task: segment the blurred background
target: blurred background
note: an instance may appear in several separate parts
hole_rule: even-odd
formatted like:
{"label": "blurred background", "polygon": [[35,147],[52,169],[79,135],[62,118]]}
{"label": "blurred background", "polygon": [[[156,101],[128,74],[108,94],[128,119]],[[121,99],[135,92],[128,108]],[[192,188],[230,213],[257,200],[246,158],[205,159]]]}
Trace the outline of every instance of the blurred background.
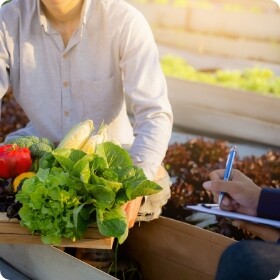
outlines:
{"label": "blurred background", "polygon": [[227,139],[246,141],[253,143],[276,146],[280,146],[280,98],[280,16],[279,1],[263,0],[130,0],[129,2],[142,12],[151,25],[159,50],[162,67],[167,79],[170,100],[173,107],[175,129]]}

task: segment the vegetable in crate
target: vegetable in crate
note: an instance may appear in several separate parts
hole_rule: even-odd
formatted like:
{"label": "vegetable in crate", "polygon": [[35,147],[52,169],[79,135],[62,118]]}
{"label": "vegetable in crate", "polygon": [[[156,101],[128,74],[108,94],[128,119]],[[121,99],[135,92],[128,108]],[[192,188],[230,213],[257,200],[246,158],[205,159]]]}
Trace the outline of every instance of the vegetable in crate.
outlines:
{"label": "vegetable in crate", "polygon": [[53,143],[48,139],[43,137],[42,138],[35,136],[22,136],[10,140],[6,143],[11,144],[15,144],[21,147],[24,147],[29,148],[31,153],[32,157],[42,157],[45,152],[49,152],[52,151],[55,147]]}
{"label": "vegetable in crate", "polygon": [[101,234],[110,237],[117,237],[120,244],[126,239],[128,232],[128,224],[125,211],[122,207],[125,203],[137,197],[154,194],[161,190],[160,186],[146,178],[142,169],[133,165],[132,160],[128,152],[121,147],[110,142],[97,144],[96,152],[89,154],[80,150],[60,148],[56,149],[50,153],[46,153],[40,161],[39,170],[35,176],[24,181],[22,188],[15,197],[23,205],[19,212],[21,220],[21,225],[27,227],[32,234],[39,233],[43,243],[48,244],[59,245],[62,238],[69,238],[74,241],[83,237],[84,232],[90,224],[96,223]]}
{"label": "vegetable in crate", "polygon": [[14,203],[15,197],[15,193],[13,192],[12,183],[13,179],[11,178],[7,179],[0,179],[0,212],[6,212],[8,207],[12,204]]}
{"label": "vegetable in crate", "polygon": [[31,136],[21,136],[7,141],[7,143],[14,144],[19,145],[17,146],[28,148],[30,151],[31,156],[33,165],[32,166],[32,171],[36,172],[38,169],[38,162],[39,160],[45,153],[50,152],[55,148],[54,143],[52,142],[48,139],[43,137]]}
{"label": "vegetable in crate", "polygon": [[106,126],[102,124],[97,133],[98,134],[92,134],[81,148],[81,150],[89,154],[95,152],[97,145],[107,141],[107,133]]}
{"label": "vegetable in crate", "polygon": [[79,123],[72,128],[63,139],[59,144],[57,148],[78,149],[82,148],[82,147],[87,141],[90,137],[94,129],[94,125],[92,120],[87,120]]}
{"label": "vegetable in crate", "polygon": [[30,172],[25,172],[20,174],[16,177],[14,179],[12,184],[13,186],[13,191],[16,192],[17,192],[19,188],[20,188],[22,184],[25,179],[30,178],[36,175],[36,173],[32,172],[28,171]]}
{"label": "vegetable in crate", "polygon": [[0,178],[4,179],[13,178],[22,173],[30,170],[32,164],[32,160],[30,152],[28,148],[23,148],[15,144],[8,144],[0,146]]}

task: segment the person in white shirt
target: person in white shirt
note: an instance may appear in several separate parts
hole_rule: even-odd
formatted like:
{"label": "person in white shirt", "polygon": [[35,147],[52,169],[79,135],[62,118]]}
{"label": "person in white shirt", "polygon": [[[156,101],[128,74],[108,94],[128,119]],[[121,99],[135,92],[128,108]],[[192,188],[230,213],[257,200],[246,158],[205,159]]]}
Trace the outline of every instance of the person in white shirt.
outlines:
{"label": "person in white shirt", "polygon": [[[143,15],[127,2],[120,0],[13,0],[0,8],[0,100],[11,86],[15,98],[30,120],[27,126],[8,135],[6,140],[23,135],[34,135],[47,138],[54,142],[59,142],[74,125],[87,119],[93,119],[97,131],[102,123],[106,124],[109,139],[114,139],[123,145],[131,145],[130,152],[135,165],[142,167],[148,179],[154,179],[166,153],[172,130],[173,116],[168,98],[166,82],[160,66],[158,51],[150,28]],[[127,212],[130,228],[134,224],[142,200],[140,198],[129,203],[127,207]],[[129,98],[135,121],[132,127],[127,113],[125,98]],[[170,180],[165,172],[165,182],[168,186],[160,203],[164,205],[169,196]],[[144,214],[153,214],[149,206]]]}

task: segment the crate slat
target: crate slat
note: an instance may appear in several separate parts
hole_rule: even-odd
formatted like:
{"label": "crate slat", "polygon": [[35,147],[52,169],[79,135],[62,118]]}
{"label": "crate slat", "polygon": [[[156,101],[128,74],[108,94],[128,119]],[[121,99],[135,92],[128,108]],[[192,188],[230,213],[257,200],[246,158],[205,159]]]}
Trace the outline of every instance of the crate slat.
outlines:
{"label": "crate slat", "polygon": [[[9,220],[6,215],[6,213],[0,213],[0,243],[15,244],[32,244],[43,245],[43,244],[39,235],[33,235],[25,228],[20,225],[18,220],[16,219]],[[60,246],[67,247],[87,248],[104,249],[112,249],[114,238],[112,237],[105,237],[101,235],[96,226],[92,225],[87,230],[84,235],[84,238],[73,242],[67,239],[63,239]]]}

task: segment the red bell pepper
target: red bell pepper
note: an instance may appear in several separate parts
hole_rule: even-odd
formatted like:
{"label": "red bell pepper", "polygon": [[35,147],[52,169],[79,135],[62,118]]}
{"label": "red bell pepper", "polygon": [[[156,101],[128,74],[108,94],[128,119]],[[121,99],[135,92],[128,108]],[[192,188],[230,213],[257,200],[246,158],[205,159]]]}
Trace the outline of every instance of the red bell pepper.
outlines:
{"label": "red bell pepper", "polygon": [[21,173],[29,171],[32,165],[32,160],[30,152],[31,151],[27,148],[20,147],[15,144],[8,144],[0,146],[0,178],[4,179],[13,178],[14,178]]}

